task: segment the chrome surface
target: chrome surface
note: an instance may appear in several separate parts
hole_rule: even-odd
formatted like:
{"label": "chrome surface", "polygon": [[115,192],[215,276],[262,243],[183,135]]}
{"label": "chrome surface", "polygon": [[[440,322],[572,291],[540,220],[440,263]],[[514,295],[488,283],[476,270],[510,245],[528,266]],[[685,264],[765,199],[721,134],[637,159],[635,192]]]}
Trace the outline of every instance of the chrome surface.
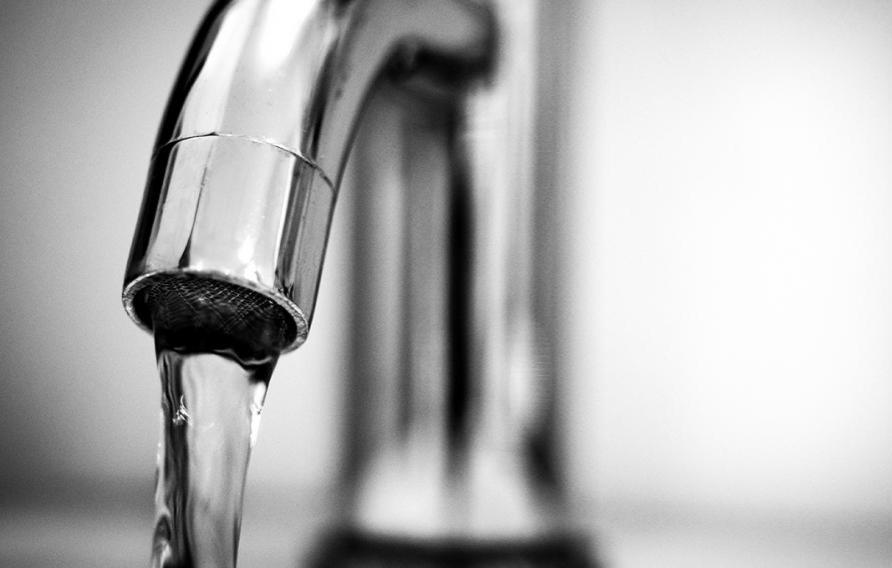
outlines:
{"label": "chrome surface", "polygon": [[[415,1],[395,0],[294,2],[290,0],[239,0],[215,3],[198,32],[175,85],[158,136],[148,183],[125,277],[124,303],[131,317],[146,328],[134,305],[155,274],[190,273],[230,281],[269,295],[295,319],[298,334],[290,348],[298,346],[306,336],[312,316],[334,200],[359,113],[373,84],[387,72],[412,76],[414,67],[437,69],[437,74],[463,78],[486,63],[492,38],[491,24],[484,9],[470,2],[433,0]],[[436,60],[436,65],[421,65],[425,60]]]}
{"label": "chrome surface", "polygon": [[354,297],[351,322],[354,364],[351,376],[347,465],[347,515],[353,524],[373,533],[428,538],[508,539],[539,538],[565,530],[558,457],[554,372],[549,361],[548,330],[534,312],[545,309],[536,302],[538,250],[536,245],[537,199],[536,113],[538,4],[533,1],[490,2],[500,28],[495,67],[486,82],[475,84],[452,107],[400,97],[398,91],[381,92],[371,105],[357,141],[354,177],[363,190],[355,192]]}
{"label": "chrome surface", "polygon": [[556,387],[549,343],[550,327],[540,320],[549,281],[540,274],[551,267],[542,238],[540,205],[554,189],[543,185],[539,107],[541,45],[536,40],[542,6],[532,0],[494,0],[486,2],[382,0],[301,2],[243,0],[216,4],[197,37],[174,91],[161,130],[125,282],[125,306],[139,324],[138,295],[160,273],[196,274],[242,285],[276,300],[297,322],[296,348],[306,336],[312,316],[332,212],[355,131],[360,130],[354,153],[355,238],[351,333],[353,342],[341,524],[352,531],[391,538],[458,543],[541,541],[566,534],[555,407]]}

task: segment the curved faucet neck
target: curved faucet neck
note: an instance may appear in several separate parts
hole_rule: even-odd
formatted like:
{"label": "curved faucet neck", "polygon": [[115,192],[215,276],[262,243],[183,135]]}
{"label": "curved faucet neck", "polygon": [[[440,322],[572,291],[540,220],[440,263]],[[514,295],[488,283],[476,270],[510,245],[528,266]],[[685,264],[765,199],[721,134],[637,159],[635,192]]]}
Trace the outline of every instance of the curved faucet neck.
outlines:
{"label": "curved faucet neck", "polygon": [[125,278],[124,303],[133,320],[150,330],[150,290],[163,276],[189,274],[195,279],[221,280],[268,296],[293,320],[295,333],[289,336],[284,349],[293,349],[305,340],[312,318],[336,193],[360,115],[372,89],[388,70],[455,81],[481,75],[491,59],[494,30],[489,12],[480,4],[466,0],[229,0],[215,4],[203,24],[178,77],[158,137],[142,209]]}
{"label": "curved faucet neck", "polygon": [[494,31],[489,12],[480,4],[466,0],[322,0],[298,2],[291,0],[230,0],[216,4],[202,28],[206,36],[197,38],[178,81],[158,139],[158,147],[190,137],[212,135],[244,136],[274,144],[299,156],[321,169],[337,188],[358,121],[373,85],[386,73],[408,76],[420,74],[453,83],[445,88],[455,90],[455,84],[479,76],[491,61]]}

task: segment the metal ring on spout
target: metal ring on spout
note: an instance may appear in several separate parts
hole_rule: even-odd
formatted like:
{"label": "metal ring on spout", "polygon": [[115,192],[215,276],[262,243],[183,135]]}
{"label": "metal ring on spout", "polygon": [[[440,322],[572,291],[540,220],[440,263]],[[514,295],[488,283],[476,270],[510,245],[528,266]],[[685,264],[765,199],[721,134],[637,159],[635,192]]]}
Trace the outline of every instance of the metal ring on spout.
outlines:
{"label": "metal ring on spout", "polygon": [[288,318],[290,332],[275,342],[278,351],[294,349],[305,340],[309,324],[307,313],[312,313],[335,194],[324,174],[307,161],[275,145],[240,137],[206,136],[186,139],[165,147],[155,156],[125,279],[123,301],[128,314],[141,327],[152,330],[151,308],[143,306],[149,297],[144,294],[160,282],[170,282],[177,274],[196,282],[202,279],[244,288],[244,295],[260,294],[281,309],[281,316]]}

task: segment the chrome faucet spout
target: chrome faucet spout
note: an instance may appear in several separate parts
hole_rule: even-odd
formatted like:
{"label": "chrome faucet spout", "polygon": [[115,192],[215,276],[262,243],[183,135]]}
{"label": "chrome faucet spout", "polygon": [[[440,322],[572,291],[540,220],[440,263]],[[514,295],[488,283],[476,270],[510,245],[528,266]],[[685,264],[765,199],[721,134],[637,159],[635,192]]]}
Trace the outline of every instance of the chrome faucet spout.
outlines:
{"label": "chrome faucet spout", "polygon": [[[227,0],[212,7],[181,69],[159,133],[124,282],[124,304],[131,318],[143,327],[201,343],[202,349],[233,349],[254,359],[296,348],[306,339],[312,319],[332,215],[354,138],[358,137],[355,174],[354,267],[351,326],[354,348],[348,400],[341,520],[349,542],[371,536],[373,548],[384,542],[435,543],[433,554],[467,546],[504,566],[526,557],[551,559],[530,566],[578,566],[575,540],[568,538],[566,508],[558,463],[557,399],[547,327],[539,321],[552,293],[540,272],[550,264],[541,247],[544,178],[535,166],[555,151],[538,136],[537,93],[540,89],[537,17],[549,3],[518,0]],[[345,546],[336,537],[330,551],[336,556]],[[394,560],[373,565],[414,565]],[[446,565],[479,565],[459,560]]]}
{"label": "chrome faucet spout", "polygon": [[[405,77],[423,76],[452,90],[457,79],[479,76],[492,54],[493,28],[487,9],[467,0],[322,0],[299,2],[291,0],[230,0],[214,4],[200,29],[175,84],[156,143],[144,199],[125,276],[124,305],[138,325],[151,329],[154,316],[173,326],[169,319],[200,320],[205,331],[216,324],[200,315],[219,296],[207,291],[208,284],[244,299],[247,306],[262,304],[278,314],[273,329],[263,329],[261,350],[292,350],[305,340],[313,314],[332,211],[358,119],[373,87],[389,73]],[[169,299],[172,282],[187,292],[181,306],[158,315],[154,305],[159,294]],[[237,309],[227,321],[247,317]]]}

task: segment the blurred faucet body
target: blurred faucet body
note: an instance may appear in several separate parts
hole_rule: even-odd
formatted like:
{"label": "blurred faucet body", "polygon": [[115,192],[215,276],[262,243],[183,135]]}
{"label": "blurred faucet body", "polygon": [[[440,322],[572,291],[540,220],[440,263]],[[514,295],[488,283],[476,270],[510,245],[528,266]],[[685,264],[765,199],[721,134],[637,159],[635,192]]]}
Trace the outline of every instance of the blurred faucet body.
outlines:
{"label": "blurred faucet body", "polygon": [[536,145],[536,4],[528,0],[317,0],[231,0],[214,4],[190,50],[174,89],[159,133],[125,278],[124,305],[135,322],[150,330],[170,279],[189,282],[194,289],[186,311],[215,314],[198,331],[233,336],[247,331],[230,323],[246,316],[226,303],[232,295],[248,295],[247,311],[262,303],[275,326],[251,326],[253,348],[279,352],[295,348],[305,340],[311,322],[334,205],[357,129],[356,170],[358,250],[376,241],[386,250],[355,256],[371,299],[354,292],[355,384],[348,419],[348,523],[364,532],[416,539],[499,541],[546,538],[564,530],[554,417],[555,395],[547,342],[534,300],[543,284],[535,276],[538,253]]}

